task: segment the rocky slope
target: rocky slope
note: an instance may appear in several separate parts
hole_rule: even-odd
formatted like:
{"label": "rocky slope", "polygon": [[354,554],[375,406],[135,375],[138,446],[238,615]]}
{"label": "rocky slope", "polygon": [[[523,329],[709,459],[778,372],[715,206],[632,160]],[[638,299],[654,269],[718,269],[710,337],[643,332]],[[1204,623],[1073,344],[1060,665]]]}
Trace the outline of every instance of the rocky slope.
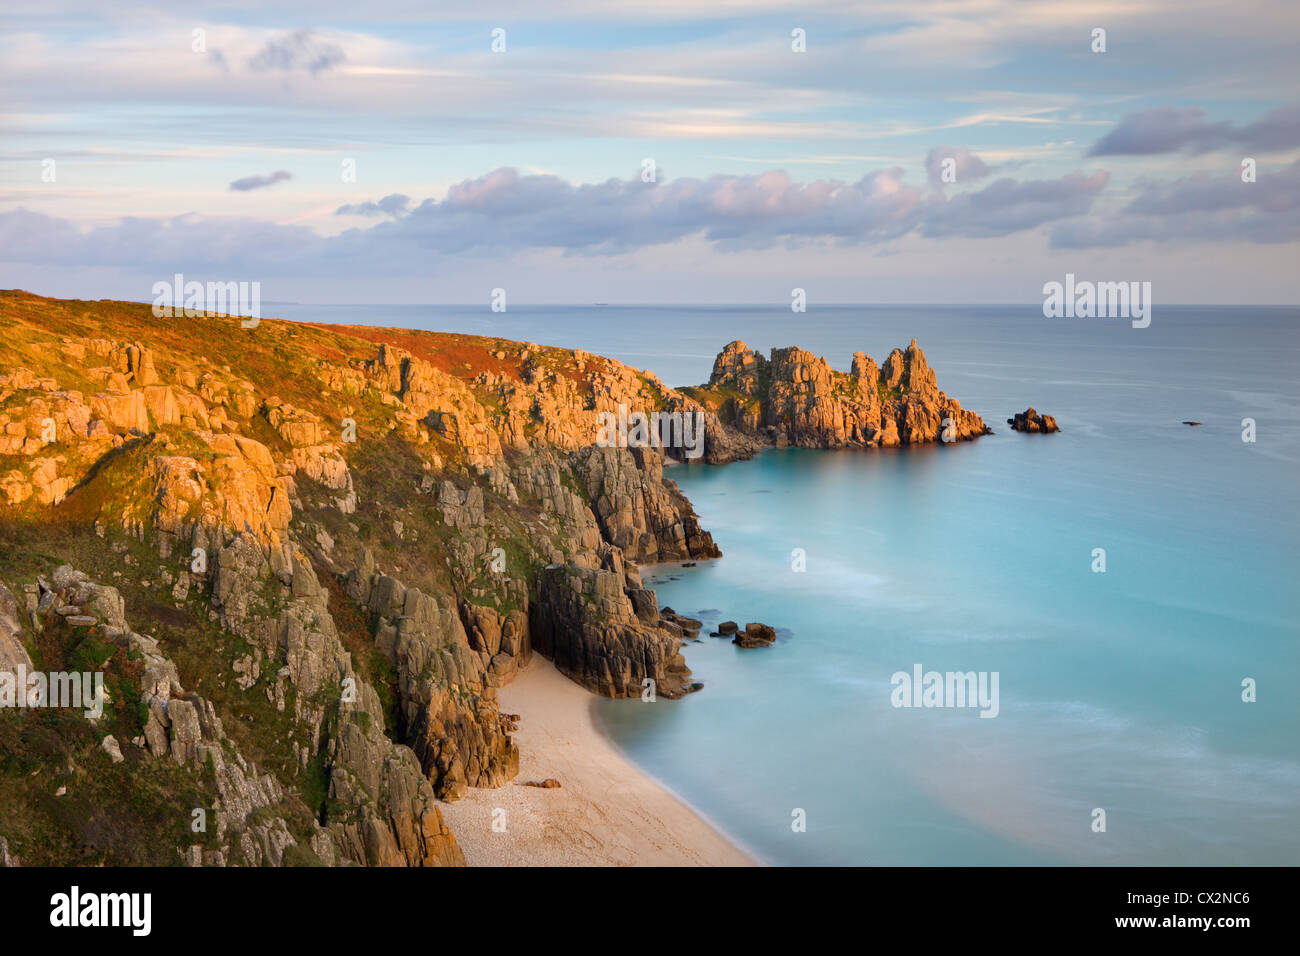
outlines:
{"label": "rocky slope", "polygon": [[[704,462],[750,457],[768,440],[822,448],[934,440],[949,417],[961,438],[982,433],[984,423],[938,391],[919,348],[893,354],[881,372],[864,356],[846,376],[798,349],[779,350],[769,362],[735,342],[720,355],[708,388],[674,391],[653,375],[589,353],[488,338],[370,327],[332,327],[264,320],[253,330],[228,317],[156,320],[144,304],[53,300],[3,291],[0,313],[0,669],[95,670],[105,674],[109,701],[97,722],[64,710],[0,711],[0,832],[5,858],[25,863],[103,863],[448,865],[464,862],[436,807],[474,787],[500,787],[519,772],[514,717],[500,712],[496,692],[537,651],[596,694],[674,698],[698,688],[680,652],[684,629],[643,585],[638,563],[706,559],[720,553],[665,468],[682,449],[600,447],[599,414],[626,409],[699,414],[705,419]],[[193,828],[196,809],[213,820],[205,830]]]}

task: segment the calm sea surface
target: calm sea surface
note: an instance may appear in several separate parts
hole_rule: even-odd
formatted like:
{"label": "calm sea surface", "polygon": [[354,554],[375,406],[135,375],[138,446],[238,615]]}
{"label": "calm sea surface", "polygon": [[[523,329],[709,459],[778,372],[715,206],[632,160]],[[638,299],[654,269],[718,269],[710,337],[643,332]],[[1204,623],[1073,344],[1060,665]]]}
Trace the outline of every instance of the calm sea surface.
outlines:
{"label": "calm sea surface", "polygon": [[[800,344],[846,370],[856,349],[882,359],[915,337],[937,372],[940,387],[985,418],[998,434],[956,446],[880,452],[766,451],[750,462],[671,470],[725,555],[717,561],[649,569],[661,603],[705,620],[706,630],[684,655],[705,689],[679,702],[601,701],[597,710],[608,731],[632,758],[763,858],[773,863],[886,864],[1298,864],[1300,856],[1300,309],[1157,305],[1151,327],[1138,331],[1123,320],[1045,319],[1037,307],[843,307],[793,314],[781,308],[544,307],[494,314],[482,307],[274,306],[265,311],[291,318],[463,331],[586,349],[655,371],[672,386],[704,382],[720,346],[739,337],[755,348]],[[891,676],[920,664],[925,671],[998,672],[999,714],[983,720],[975,709],[891,707]],[[742,651],[706,632],[726,619],[771,623],[781,635],[773,648]],[[1062,434],[1021,436],[1003,421],[1030,404],[1058,418]],[[1242,418],[1256,420],[1257,441],[1242,442]],[[1257,703],[1241,701],[1245,678],[1257,681]],[[1092,571],[1096,548],[1105,549],[1106,573]],[[1105,832],[1093,832],[1096,808],[1105,810]],[[806,571],[792,570],[796,548],[805,555]],[[791,829],[797,810],[806,818],[806,832]]]}

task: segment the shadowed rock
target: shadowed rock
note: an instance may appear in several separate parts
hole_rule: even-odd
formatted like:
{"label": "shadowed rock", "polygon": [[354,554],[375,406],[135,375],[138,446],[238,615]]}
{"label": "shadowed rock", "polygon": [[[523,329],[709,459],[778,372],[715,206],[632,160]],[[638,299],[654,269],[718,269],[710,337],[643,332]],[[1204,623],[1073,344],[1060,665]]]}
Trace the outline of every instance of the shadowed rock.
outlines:
{"label": "shadowed rock", "polygon": [[647,686],[642,682],[653,679],[656,695],[674,699],[690,691],[689,671],[679,651],[681,638],[663,627],[648,625],[639,619],[624,588],[622,576],[612,571],[569,564],[554,564],[541,569],[538,580],[538,597],[532,608],[532,644],[535,649],[552,660],[560,671],[599,695],[610,697],[641,696]]}

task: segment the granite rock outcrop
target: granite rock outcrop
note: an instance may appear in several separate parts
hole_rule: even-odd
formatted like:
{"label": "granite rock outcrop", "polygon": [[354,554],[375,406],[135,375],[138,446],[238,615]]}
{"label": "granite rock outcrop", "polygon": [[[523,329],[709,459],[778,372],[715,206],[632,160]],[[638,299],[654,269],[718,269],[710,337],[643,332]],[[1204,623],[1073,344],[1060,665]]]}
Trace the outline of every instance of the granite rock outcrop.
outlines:
{"label": "granite rock outcrop", "polygon": [[895,349],[881,366],[863,352],[855,353],[849,373],[833,370],[824,358],[797,347],[773,349],[768,358],[739,341],[730,342],[717,357],[707,385],[683,391],[714,411],[722,423],[775,445],[811,448],[875,448],[934,442],[948,443],[973,439],[990,431],[981,418],[938,389],[935,373],[914,339],[907,349]]}
{"label": "granite rock outcrop", "polygon": [[557,563],[540,570],[537,600],[533,607],[532,638],[535,649],[552,659],[560,671],[599,695],[609,697],[640,696],[650,688],[655,695],[673,699],[695,689],[681,651],[681,635],[642,618],[629,596],[625,577],[617,568],[597,569]]}
{"label": "granite rock outcrop", "polygon": [[1031,406],[1023,412],[1018,413],[1012,418],[1007,418],[1007,423],[1016,431],[1030,433],[1050,433],[1060,431],[1059,427],[1054,417],[1047,415],[1040,414]]}

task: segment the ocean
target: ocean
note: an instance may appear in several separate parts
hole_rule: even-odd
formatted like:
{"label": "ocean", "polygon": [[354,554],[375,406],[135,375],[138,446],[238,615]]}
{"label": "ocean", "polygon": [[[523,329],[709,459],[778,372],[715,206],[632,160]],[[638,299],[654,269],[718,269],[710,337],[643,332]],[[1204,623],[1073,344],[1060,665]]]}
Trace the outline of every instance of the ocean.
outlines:
{"label": "ocean", "polygon": [[[646,569],[661,603],[705,621],[705,631],[683,653],[704,689],[680,701],[598,701],[598,719],[626,754],[762,859],[773,864],[974,865],[1244,865],[1300,863],[1300,357],[1300,308],[1164,307],[1157,304],[1150,327],[1136,330],[1125,320],[1044,318],[1040,306],[832,307],[794,314],[786,307],[515,307],[275,306],[266,311],[290,318],[461,331],[581,348],[655,371],[671,386],[702,383],[720,347],[738,337],[756,349],[799,344],[846,371],[856,349],[880,360],[915,337],[937,374],[939,387],[984,417],[997,434],[952,446],[869,452],[773,450],[728,466],[680,465],[670,470],[724,553],[717,561]],[[975,707],[894,707],[893,674],[927,671],[998,675],[998,715],[985,719]],[[707,634],[722,620],[761,621],[779,629],[774,647],[745,650]],[[1063,431],[1051,436],[1014,434],[1004,420],[1029,405],[1056,417]],[[1242,441],[1246,418],[1254,420],[1255,441]],[[1255,701],[1243,701],[1243,682],[1254,682]]]}

